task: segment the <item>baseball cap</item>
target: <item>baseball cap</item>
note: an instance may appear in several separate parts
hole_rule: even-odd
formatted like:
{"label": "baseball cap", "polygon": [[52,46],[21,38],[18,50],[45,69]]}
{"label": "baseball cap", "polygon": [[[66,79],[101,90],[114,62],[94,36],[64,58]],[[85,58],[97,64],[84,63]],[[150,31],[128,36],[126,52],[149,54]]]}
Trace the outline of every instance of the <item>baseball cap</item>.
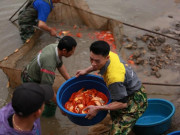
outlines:
{"label": "baseball cap", "polygon": [[23,84],[16,88],[13,94],[12,101],[12,106],[16,113],[20,116],[27,116],[36,111],[41,107],[44,102],[48,101],[53,98],[54,94],[54,92],[51,85],[44,84],[30,83],[23,83]]}

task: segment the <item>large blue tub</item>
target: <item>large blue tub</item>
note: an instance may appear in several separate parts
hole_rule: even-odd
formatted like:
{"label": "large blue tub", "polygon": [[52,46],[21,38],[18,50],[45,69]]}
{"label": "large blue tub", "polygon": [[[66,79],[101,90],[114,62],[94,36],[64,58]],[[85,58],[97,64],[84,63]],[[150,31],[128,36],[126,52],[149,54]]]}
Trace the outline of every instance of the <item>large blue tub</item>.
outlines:
{"label": "large blue tub", "polygon": [[162,99],[148,99],[148,107],[144,114],[139,118],[134,127],[134,132],[138,135],[159,135],[163,133],[168,130],[171,124],[171,119],[175,112],[175,108],[173,104],[170,101]]}
{"label": "large blue tub", "polygon": [[93,119],[89,120],[85,118],[86,114],[79,114],[73,113],[69,111],[64,108],[64,105],[69,99],[72,94],[72,93],[76,92],[82,88],[89,89],[94,88],[97,90],[102,92],[108,97],[109,101],[108,104],[110,101],[110,94],[108,88],[107,88],[105,83],[101,77],[94,75],[86,75],[75,78],[77,77],[73,77],[64,83],[62,85],[58,90],[57,95],[57,101],[58,105],[62,111],[63,110],[66,113],[68,117],[73,123],[83,126],[88,126],[96,124],[103,120],[106,116],[108,112],[109,111],[100,111]]}
{"label": "large blue tub", "polygon": [[166,135],[180,135],[180,131],[176,131],[172,132]]}

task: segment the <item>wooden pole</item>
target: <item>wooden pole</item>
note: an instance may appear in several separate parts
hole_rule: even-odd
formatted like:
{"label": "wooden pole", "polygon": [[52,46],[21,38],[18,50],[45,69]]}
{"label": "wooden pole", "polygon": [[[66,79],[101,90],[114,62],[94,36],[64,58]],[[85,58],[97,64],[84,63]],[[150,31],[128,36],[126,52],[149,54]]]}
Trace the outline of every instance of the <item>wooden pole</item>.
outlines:
{"label": "wooden pole", "polygon": [[180,84],[169,84],[165,83],[167,84],[161,83],[156,83],[146,82],[142,82],[142,84],[147,85],[153,85],[166,86],[174,86],[179,87],[180,85]]}

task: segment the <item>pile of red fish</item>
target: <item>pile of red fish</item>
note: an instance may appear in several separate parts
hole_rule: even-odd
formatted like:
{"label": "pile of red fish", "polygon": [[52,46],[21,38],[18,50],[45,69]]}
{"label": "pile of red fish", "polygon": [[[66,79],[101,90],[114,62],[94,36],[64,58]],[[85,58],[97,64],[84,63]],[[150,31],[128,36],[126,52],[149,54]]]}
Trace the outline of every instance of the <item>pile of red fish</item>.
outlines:
{"label": "pile of red fish", "polygon": [[107,104],[108,100],[107,96],[103,93],[96,90],[97,89],[92,89],[84,90],[84,88],[83,88],[78,91],[73,93],[70,98],[65,104],[64,106],[65,108],[66,109],[71,112],[75,113],[84,114],[88,112],[87,110],[83,110],[88,106],[90,105],[101,106]]}

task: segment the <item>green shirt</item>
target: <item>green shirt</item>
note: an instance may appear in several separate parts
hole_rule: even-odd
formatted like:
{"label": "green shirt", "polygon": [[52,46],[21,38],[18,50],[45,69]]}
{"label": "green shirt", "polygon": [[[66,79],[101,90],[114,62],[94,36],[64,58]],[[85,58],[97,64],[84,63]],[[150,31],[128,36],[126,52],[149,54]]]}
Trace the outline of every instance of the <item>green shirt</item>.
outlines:
{"label": "green shirt", "polygon": [[28,71],[28,75],[32,78],[34,82],[36,82],[44,84],[48,84],[52,85],[54,82],[55,76],[55,72],[56,68],[57,68],[61,67],[63,63],[62,60],[63,59],[60,59],[58,55],[58,51],[57,44],[50,44],[41,50],[37,56],[33,59],[27,67]]}

